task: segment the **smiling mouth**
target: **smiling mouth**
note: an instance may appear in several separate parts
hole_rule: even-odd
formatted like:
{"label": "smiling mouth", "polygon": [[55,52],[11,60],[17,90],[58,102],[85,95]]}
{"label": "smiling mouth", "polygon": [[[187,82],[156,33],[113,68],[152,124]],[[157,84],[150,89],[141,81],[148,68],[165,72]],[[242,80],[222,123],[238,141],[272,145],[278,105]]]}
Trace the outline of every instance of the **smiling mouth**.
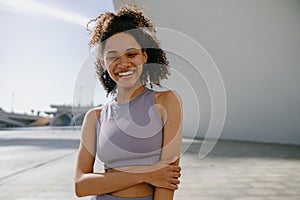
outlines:
{"label": "smiling mouth", "polygon": [[132,69],[131,71],[121,72],[116,74],[120,77],[124,77],[132,75],[134,72]]}

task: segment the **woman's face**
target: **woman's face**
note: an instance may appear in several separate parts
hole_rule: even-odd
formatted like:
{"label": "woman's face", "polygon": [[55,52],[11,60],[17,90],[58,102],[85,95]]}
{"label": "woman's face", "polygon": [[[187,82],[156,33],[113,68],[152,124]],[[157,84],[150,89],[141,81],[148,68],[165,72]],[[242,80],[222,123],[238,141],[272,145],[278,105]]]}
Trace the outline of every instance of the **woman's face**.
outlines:
{"label": "woman's face", "polygon": [[125,33],[119,33],[114,35],[107,39],[104,49],[103,53],[103,57],[102,64],[109,74],[112,79],[117,83],[118,87],[123,87],[127,88],[135,86],[136,84],[140,84],[140,77],[142,73],[143,66],[147,61],[147,56],[146,52],[143,52],[139,44],[131,34]]}

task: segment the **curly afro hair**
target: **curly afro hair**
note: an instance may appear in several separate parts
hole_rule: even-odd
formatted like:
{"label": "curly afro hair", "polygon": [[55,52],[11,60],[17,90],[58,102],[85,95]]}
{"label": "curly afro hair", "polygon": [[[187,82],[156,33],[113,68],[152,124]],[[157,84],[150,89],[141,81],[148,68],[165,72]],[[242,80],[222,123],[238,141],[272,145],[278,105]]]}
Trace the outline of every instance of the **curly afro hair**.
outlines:
{"label": "curly afro hair", "polygon": [[[100,81],[108,95],[116,92],[117,86],[115,82],[110,77],[107,71],[102,67],[101,61],[104,47],[108,38],[118,33],[125,32],[132,35],[140,45],[143,51],[147,52],[148,59],[146,64],[144,65],[142,74],[140,80],[143,85],[149,84],[152,89],[153,84],[160,86],[160,81],[163,79],[167,79],[170,74],[169,71],[169,62],[166,57],[165,52],[160,48],[158,39],[155,37],[156,31],[152,22],[144,16],[139,7],[134,5],[126,5],[116,12],[117,13],[106,12],[91,20],[87,23],[87,30],[91,32],[91,39],[89,42],[89,47],[97,46],[99,52],[95,63],[96,67],[96,71]],[[95,22],[95,26],[92,31],[88,29],[88,27],[91,22]]]}

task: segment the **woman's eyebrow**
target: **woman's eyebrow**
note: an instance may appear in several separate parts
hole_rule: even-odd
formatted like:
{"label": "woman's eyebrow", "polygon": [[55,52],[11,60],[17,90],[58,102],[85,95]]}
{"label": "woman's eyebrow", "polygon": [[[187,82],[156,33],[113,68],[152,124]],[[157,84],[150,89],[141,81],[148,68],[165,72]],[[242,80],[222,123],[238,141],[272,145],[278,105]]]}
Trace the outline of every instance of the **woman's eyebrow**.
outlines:
{"label": "woman's eyebrow", "polygon": [[110,51],[106,52],[106,55],[113,53],[117,53],[117,51]]}
{"label": "woman's eyebrow", "polygon": [[[111,51],[107,51],[105,55],[118,53],[118,51],[114,50],[109,50]],[[138,50],[138,48],[132,47],[127,49],[123,52],[127,52],[133,50]]]}
{"label": "woman's eyebrow", "polygon": [[126,51],[136,50],[138,49],[133,47],[131,48],[126,49]]}

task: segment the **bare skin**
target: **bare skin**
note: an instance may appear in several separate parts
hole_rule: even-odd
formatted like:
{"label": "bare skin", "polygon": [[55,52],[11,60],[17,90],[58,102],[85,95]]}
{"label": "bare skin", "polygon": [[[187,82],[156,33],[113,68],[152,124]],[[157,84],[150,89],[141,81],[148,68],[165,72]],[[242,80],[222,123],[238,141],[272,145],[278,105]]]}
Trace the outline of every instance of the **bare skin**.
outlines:
{"label": "bare skin", "polygon": [[[179,159],[181,148],[181,130],[182,116],[180,99],[176,93],[172,91],[157,92],[156,97],[157,110],[164,124],[164,142],[162,152],[161,161],[150,166],[138,166],[122,167],[108,170],[104,173],[93,173],[93,167],[95,160],[96,128],[97,122],[102,108],[93,109],[87,113],[82,128],[82,139],[78,154],[75,178],[75,189],[77,196],[82,196],[106,194],[122,197],[141,197],[154,195],[155,200],[163,199],[166,200],[173,199],[174,192],[178,187],[180,174]],[[117,102],[127,102],[135,98],[145,89],[140,82],[139,78],[142,72],[142,66],[147,62],[147,54],[141,50],[141,47],[131,35],[124,33],[119,33],[108,39],[104,50],[104,57],[103,64],[113,80],[117,83],[118,87]]]}

